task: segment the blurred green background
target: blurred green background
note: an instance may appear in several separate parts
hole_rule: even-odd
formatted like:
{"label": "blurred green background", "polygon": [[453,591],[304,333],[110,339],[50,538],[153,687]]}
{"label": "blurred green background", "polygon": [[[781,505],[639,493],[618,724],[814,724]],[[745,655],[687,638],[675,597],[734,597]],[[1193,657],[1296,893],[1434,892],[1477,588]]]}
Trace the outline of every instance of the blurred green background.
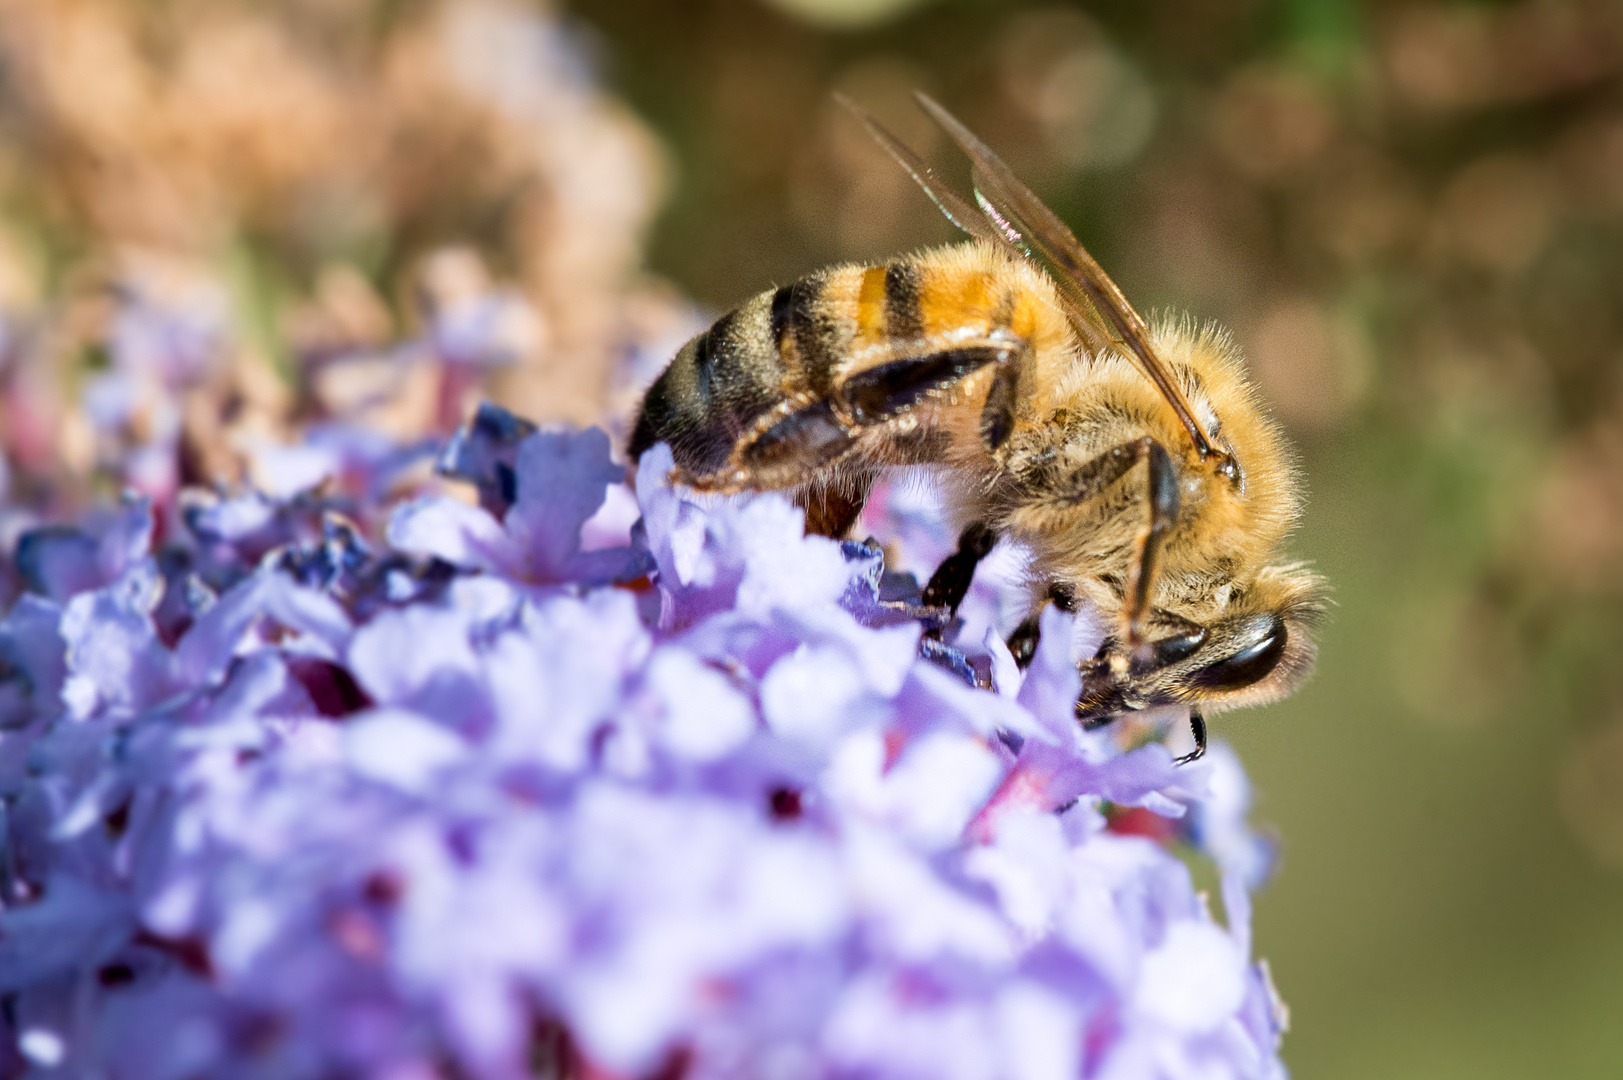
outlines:
{"label": "blurred green background", "polygon": [[1262,816],[1283,834],[1283,870],[1257,901],[1258,940],[1293,1011],[1284,1057],[1299,1078],[1623,1076],[1623,329],[1623,4],[1574,2],[1357,4],[1336,0],[1051,3],[752,0],[597,0],[571,9],[596,34],[605,77],[659,133],[670,154],[671,198],[653,231],[650,265],[715,311],[837,259],[872,257],[952,237],[925,201],[829,98],[842,89],[950,169],[955,161],[907,99],[914,86],[936,95],[990,142],[1073,226],[1141,308],[1178,307],[1231,326],[1302,453],[1311,502],[1294,550],[1319,564],[1337,589],[1317,679],[1293,701],[1220,720],[1252,771]]}
{"label": "blurred green background", "polygon": [[[874,257],[954,238],[948,226],[830,97],[843,90],[948,169],[955,160],[908,99],[925,88],[974,127],[1077,231],[1141,309],[1178,308],[1230,326],[1301,453],[1310,499],[1294,552],[1317,563],[1337,590],[1316,680],[1288,703],[1221,718],[1285,847],[1282,871],[1257,901],[1257,940],[1294,1015],[1283,1053],[1298,1078],[1611,1077],[1623,1075],[1623,3],[1583,0],[1494,3],[1269,0],[1064,3],[985,0],[586,0],[558,8],[511,0],[0,0],[0,538],[126,484],[171,501],[179,484],[241,480],[244,447],[375,400],[370,420],[399,437],[453,424],[473,384],[431,385],[438,369],[401,363],[390,342],[478,315],[480,348],[509,360],[484,389],[536,418],[621,416],[686,333],[748,295],[838,260]],[[111,420],[88,421],[80,396],[109,362],[130,364],[130,326],[208,344],[196,369],[141,374],[159,388]],[[129,473],[133,449],[158,446],[175,464],[159,477]]]}

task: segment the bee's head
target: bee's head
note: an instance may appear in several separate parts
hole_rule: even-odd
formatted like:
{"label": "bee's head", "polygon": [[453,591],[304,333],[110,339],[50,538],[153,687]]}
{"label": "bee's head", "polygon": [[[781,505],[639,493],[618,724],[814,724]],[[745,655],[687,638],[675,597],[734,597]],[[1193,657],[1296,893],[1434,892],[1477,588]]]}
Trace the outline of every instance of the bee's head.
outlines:
{"label": "bee's head", "polygon": [[1099,722],[1120,714],[1168,704],[1186,703],[1207,714],[1247,705],[1275,702],[1292,693],[1310,675],[1316,651],[1311,634],[1325,607],[1323,579],[1299,563],[1266,568],[1242,590],[1234,590],[1220,618],[1200,624],[1168,612],[1154,611],[1148,621],[1149,639],[1131,654],[1117,637],[1107,637],[1094,658],[1081,664],[1082,686],[1076,706],[1076,717],[1085,723]]}

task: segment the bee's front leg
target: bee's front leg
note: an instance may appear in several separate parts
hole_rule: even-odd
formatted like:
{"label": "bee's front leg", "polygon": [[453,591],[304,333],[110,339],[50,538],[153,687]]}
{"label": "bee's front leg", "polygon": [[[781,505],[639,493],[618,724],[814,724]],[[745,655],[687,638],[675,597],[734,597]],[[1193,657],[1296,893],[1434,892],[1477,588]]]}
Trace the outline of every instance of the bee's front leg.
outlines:
{"label": "bee's front leg", "polygon": [[1204,756],[1208,747],[1208,735],[1206,723],[1198,709],[1192,709],[1190,715],[1190,724],[1195,743],[1195,750],[1175,758],[1175,764],[1182,765],[1190,764]]}
{"label": "bee's front leg", "polygon": [[1144,619],[1149,610],[1162,547],[1178,515],[1180,503],[1177,472],[1169,454],[1156,440],[1146,437],[1138,441],[1148,465],[1148,520],[1139,532],[1125,592],[1123,614],[1126,649],[1112,661],[1123,666],[1122,675],[1129,668],[1144,668],[1154,664],[1153,646],[1144,638]]}
{"label": "bee's front leg", "polygon": [[1141,461],[1146,463],[1148,519],[1138,532],[1123,597],[1121,635],[1127,647],[1111,657],[1110,664],[1118,678],[1124,678],[1133,670],[1146,670],[1157,665],[1152,646],[1144,637],[1144,627],[1159,567],[1161,549],[1177,518],[1180,504],[1176,466],[1165,448],[1153,436],[1143,436],[1115,447],[1090,460],[1064,477],[1057,477],[1037,471],[1026,480],[1026,485],[1057,507],[1081,505],[1100,496]]}
{"label": "bee's front leg", "polygon": [[[1174,758],[1174,764],[1180,766],[1190,764],[1200,759],[1206,754],[1208,747],[1208,730],[1203,715],[1196,709],[1192,709],[1189,718],[1190,727],[1195,743],[1195,748],[1190,752]],[[1084,730],[1095,731],[1107,726],[1117,720],[1120,713],[1089,718],[1082,723]]]}

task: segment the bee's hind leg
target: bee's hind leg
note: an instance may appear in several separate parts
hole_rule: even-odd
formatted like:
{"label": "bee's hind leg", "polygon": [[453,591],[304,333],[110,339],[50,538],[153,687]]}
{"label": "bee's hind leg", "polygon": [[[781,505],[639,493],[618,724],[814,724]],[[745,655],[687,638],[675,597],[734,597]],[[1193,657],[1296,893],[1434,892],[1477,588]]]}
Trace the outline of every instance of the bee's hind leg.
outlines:
{"label": "bee's hind leg", "polygon": [[875,478],[873,474],[865,472],[811,484],[796,493],[794,502],[805,511],[805,530],[807,535],[819,535],[838,540],[843,539],[860,516]]}
{"label": "bee's hind leg", "polygon": [[1019,624],[1006,641],[1006,645],[1019,669],[1023,671],[1029,667],[1035,656],[1040,640],[1040,612],[1032,615]]}

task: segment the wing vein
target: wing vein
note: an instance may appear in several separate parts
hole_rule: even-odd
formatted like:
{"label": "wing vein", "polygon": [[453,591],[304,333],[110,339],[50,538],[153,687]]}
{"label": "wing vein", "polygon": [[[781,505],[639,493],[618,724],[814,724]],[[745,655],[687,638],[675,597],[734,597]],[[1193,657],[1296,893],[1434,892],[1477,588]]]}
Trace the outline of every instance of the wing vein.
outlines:
{"label": "wing vein", "polygon": [[985,216],[993,222],[999,237],[1049,265],[1062,295],[1074,309],[1073,322],[1102,322],[1161,393],[1189,433],[1202,459],[1217,453],[1193,414],[1193,409],[1173,375],[1151,345],[1147,326],[1120,290],[1067,227],[977,136],[926,94],[917,93],[919,103],[971,160],[977,200]]}

